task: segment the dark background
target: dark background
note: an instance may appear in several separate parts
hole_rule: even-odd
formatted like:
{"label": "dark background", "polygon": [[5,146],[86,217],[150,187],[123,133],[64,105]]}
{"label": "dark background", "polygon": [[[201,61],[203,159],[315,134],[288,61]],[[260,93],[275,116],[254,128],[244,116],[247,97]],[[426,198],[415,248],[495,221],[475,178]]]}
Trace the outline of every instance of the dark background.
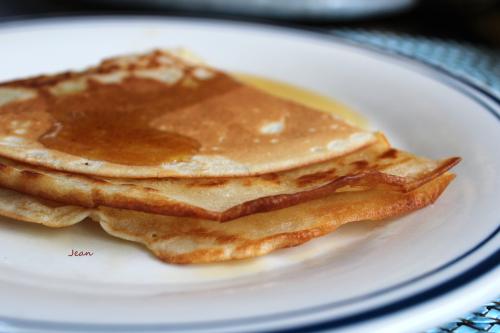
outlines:
{"label": "dark background", "polygon": [[[329,29],[340,28],[356,28],[408,33],[422,36],[452,39],[494,49],[500,49],[500,5],[498,0],[420,0],[411,8],[399,13],[395,13],[369,18],[350,20],[325,20],[285,19],[273,20],[286,24],[302,25],[309,27]],[[182,11],[170,9],[163,6],[153,6],[126,4],[126,0],[119,4],[110,4],[106,1],[89,0],[0,0],[0,21],[10,20],[34,16],[76,14],[111,14],[122,13],[126,14],[185,15],[238,18],[255,20],[260,18],[196,11]]]}

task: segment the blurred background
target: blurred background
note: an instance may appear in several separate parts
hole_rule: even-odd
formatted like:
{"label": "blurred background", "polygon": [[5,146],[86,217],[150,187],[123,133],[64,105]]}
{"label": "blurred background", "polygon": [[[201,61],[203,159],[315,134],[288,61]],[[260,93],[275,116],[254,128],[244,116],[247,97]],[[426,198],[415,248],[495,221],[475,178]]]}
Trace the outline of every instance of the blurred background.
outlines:
{"label": "blurred background", "polygon": [[0,19],[7,20],[18,18],[22,16],[56,15],[84,13],[90,14],[129,13],[138,13],[160,15],[185,15],[236,18],[237,19],[264,20],[323,29],[361,29],[455,40],[489,48],[500,48],[500,5],[498,0],[15,0],[1,0],[0,5]]}

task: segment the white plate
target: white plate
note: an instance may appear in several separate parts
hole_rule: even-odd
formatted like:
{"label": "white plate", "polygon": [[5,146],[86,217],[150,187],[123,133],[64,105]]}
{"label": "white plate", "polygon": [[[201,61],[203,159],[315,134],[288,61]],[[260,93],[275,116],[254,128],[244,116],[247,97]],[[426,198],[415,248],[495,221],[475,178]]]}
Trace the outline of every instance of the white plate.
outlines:
{"label": "white plate", "polygon": [[[195,266],[173,266],[161,263],[140,246],[111,238],[89,223],[59,231],[5,220],[0,221],[0,330],[11,332],[101,331],[106,332],[167,332],[285,331],[298,332],[337,328],[354,332],[401,332],[422,330],[452,318],[497,295],[500,287],[499,253],[500,187],[500,119],[498,102],[468,83],[462,82],[415,62],[350,45],[321,34],[267,26],[206,20],[140,17],[102,17],[39,20],[6,24],[0,27],[1,63],[0,80],[91,65],[105,56],[162,47],[185,46],[200,54],[210,63],[228,70],[258,74],[300,85],[336,98],[367,116],[373,127],[383,130],[397,146],[431,158],[459,155],[464,161],[455,169],[458,177],[435,205],[396,220],[376,223],[366,222],[347,225],[335,233],[296,248],[283,250],[262,258],[226,264]],[[71,249],[93,251],[91,257],[68,257]]]}

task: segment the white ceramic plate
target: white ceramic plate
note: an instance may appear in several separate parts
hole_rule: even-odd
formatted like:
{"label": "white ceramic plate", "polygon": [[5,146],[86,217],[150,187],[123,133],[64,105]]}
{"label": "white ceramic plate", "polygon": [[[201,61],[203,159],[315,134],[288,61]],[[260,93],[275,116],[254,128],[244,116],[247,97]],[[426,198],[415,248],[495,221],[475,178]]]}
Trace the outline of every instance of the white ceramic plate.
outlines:
{"label": "white ceramic plate", "polygon": [[[337,328],[354,332],[401,332],[422,330],[441,323],[495,297],[500,287],[499,253],[500,187],[500,121],[498,101],[471,85],[412,61],[353,46],[320,34],[267,26],[206,20],[138,17],[67,18],[8,23],[0,27],[1,80],[91,65],[106,56],[161,47],[186,46],[202,56],[210,63],[228,70],[258,74],[300,85],[334,97],[367,116],[373,127],[383,130],[395,145],[432,158],[460,155],[464,160],[455,170],[458,177],[435,205],[394,221],[357,223],[343,227],[337,232],[299,247],[280,251],[262,258],[225,264],[196,266],[174,266],[161,263],[140,246],[111,238],[88,222],[62,231],[5,220],[0,221],[0,330],[11,332],[196,332],[273,331],[298,332]],[[92,251],[94,256],[68,257],[72,249]]]}

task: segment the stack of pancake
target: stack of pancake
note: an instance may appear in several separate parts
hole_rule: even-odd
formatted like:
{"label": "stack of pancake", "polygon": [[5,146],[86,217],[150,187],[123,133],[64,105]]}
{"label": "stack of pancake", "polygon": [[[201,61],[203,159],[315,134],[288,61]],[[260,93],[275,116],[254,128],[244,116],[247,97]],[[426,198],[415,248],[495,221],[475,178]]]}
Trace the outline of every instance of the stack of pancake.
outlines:
{"label": "stack of pancake", "polygon": [[149,53],[112,58],[84,71],[23,79],[0,84],[0,215],[53,227],[66,227],[80,222],[99,223],[110,235],[145,244],[158,258],[171,263],[202,263],[259,256],[277,249],[297,245],[330,232],[348,222],[389,218],[421,208],[434,202],[454,177],[448,170],[460,160],[456,157],[439,160],[429,160],[391,147],[383,135],[358,128],[333,115],[268,94],[207,65],[185,52],[157,50]]}

